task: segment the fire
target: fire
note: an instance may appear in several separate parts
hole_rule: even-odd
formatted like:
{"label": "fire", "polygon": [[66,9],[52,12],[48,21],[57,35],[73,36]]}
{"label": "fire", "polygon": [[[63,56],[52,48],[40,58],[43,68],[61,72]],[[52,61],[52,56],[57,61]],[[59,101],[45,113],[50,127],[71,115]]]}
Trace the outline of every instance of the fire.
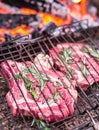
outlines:
{"label": "fire", "polygon": [[87,0],[82,0],[81,3],[81,11],[82,15],[85,15],[87,13],[87,9],[86,6]]}
{"label": "fire", "polygon": [[32,14],[36,14],[42,17],[42,22],[41,26],[43,26],[47,24],[48,22],[52,21],[58,26],[65,24],[70,24],[72,20],[71,16],[69,14],[65,19],[58,17],[57,17],[53,15],[47,13],[37,12],[35,10],[23,8],[21,10],[22,14],[26,14],[27,15]]}
{"label": "fire", "polygon": [[20,35],[26,35],[32,32],[34,30],[30,27],[28,27],[24,25],[20,25],[22,26],[19,26],[13,29],[0,29],[0,31],[3,33],[0,33],[0,40],[4,42],[5,41],[4,36],[5,32],[7,34],[10,34],[14,37],[18,35],[22,36]]}
{"label": "fire", "polygon": [[70,9],[71,15],[73,15],[76,19],[77,15],[81,21],[81,18],[86,14],[88,14],[87,7],[86,8],[87,0],[72,0],[73,4],[72,2],[72,5],[68,5],[69,11]]}
{"label": "fire", "polygon": [[[69,24],[72,23],[73,18],[72,17],[76,18],[77,19],[81,20],[83,19],[85,15],[92,18],[94,21],[95,19],[96,18],[92,16],[88,13],[87,6],[87,2],[89,1],[85,0],[71,0],[72,4],[67,4],[70,3],[68,0],[60,0],[63,4],[64,2],[64,6],[65,4],[67,9],[68,8],[69,11],[67,16],[66,18],[62,18],[54,16],[50,14],[41,12],[38,12],[32,9],[22,8],[20,9],[20,13],[27,15],[34,14],[36,14],[42,18],[42,21],[39,26],[42,27],[48,23],[48,22],[52,21],[58,26],[65,24]],[[32,32],[33,31],[33,27],[24,25],[20,25],[22,26],[19,26],[15,28],[10,30],[11,29],[0,29],[0,30],[2,33],[2,34],[0,33],[0,38],[3,42],[4,40],[4,38],[2,38],[6,32],[7,33],[8,33],[12,35],[13,37],[17,35],[26,35]],[[3,6],[1,7],[0,8],[0,13],[14,13],[10,11],[13,11]]]}

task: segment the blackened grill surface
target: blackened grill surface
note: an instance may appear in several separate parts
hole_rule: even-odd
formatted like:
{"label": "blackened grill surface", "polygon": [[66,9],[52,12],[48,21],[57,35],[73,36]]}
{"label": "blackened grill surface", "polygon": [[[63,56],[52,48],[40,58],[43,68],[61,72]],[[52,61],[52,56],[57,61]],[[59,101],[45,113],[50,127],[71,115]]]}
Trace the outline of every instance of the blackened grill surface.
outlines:
{"label": "blackened grill surface", "polygon": [[[0,48],[0,62],[4,61],[5,60],[10,59],[18,61],[23,61],[32,59],[28,56],[36,57],[35,56],[41,52],[48,53],[49,49],[56,45],[57,44],[63,42],[80,42],[86,43],[98,50],[99,48],[99,46],[97,42],[92,39],[92,36],[97,36],[93,34],[95,34],[97,30],[90,30],[92,31],[91,33],[89,28],[87,31],[82,28],[79,28],[81,29],[75,32],[75,33],[70,30],[70,32],[65,34],[61,36],[48,38],[50,37],[45,38],[42,40],[38,40],[34,42],[34,40],[26,41],[21,44],[14,42],[14,44],[5,46]],[[72,116],[65,119],[63,120],[65,121],[60,121],[56,123],[53,123],[49,124],[51,127],[51,129],[58,130],[82,130],[80,129],[87,130],[94,130],[93,123],[90,118],[90,117],[87,112],[87,110],[88,110],[96,122],[99,121],[99,88],[93,88],[91,87],[85,92],[81,90],[80,90],[79,94],[79,98],[77,104],[75,104],[75,112]],[[20,129],[25,130],[23,129],[28,129],[32,128],[34,130],[38,129],[37,125],[35,123],[32,127],[31,124],[34,118],[30,117],[26,117],[22,116],[21,118],[15,117],[13,117],[7,104],[5,97],[6,94],[9,89],[9,88],[6,82],[5,83],[5,79],[1,78],[0,81],[0,89],[1,93],[0,98],[0,108],[0,128],[6,130]],[[72,26],[70,26],[69,29],[72,29]],[[63,26],[66,28],[67,28],[67,26]],[[97,86],[99,86],[98,84],[97,82]]]}

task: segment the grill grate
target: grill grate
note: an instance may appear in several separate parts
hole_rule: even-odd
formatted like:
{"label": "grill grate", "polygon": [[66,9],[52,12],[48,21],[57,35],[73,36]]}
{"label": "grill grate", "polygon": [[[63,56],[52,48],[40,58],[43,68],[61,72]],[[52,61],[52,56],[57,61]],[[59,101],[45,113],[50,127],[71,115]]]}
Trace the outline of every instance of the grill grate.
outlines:
{"label": "grill grate", "polygon": [[[38,55],[41,51],[42,52],[46,54],[48,53],[50,48],[54,48],[57,44],[64,42],[81,42],[86,43],[90,45],[95,49],[99,49],[99,45],[95,43],[95,41],[90,37],[95,36],[97,30],[96,28],[96,31],[92,29],[93,30],[89,29],[86,30],[81,27],[81,22],[77,22],[72,25],[69,26],[65,25],[64,27],[67,32],[63,35],[61,35],[57,37],[43,37],[43,40],[39,38],[39,40],[31,40],[23,41],[22,43],[18,43],[15,41],[12,42],[15,44],[10,44],[10,43],[0,48],[0,62],[7,60],[12,60],[25,62],[27,60],[31,61],[33,64],[33,58]],[[94,126],[92,120],[93,118],[97,123],[99,120],[99,90],[98,88],[94,88],[91,86],[85,93],[82,89],[80,85],[77,83],[79,87],[79,91],[78,98],[79,96],[77,103],[75,103],[75,113],[71,116],[68,117],[63,120],[59,121],[56,120],[56,122],[48,124],[48,122],[46,122],[51,128],[52,129],[58,130],[63,129],[75,130],[86,129],[94,129]],[[16,129],[14,130],[21,129],[35,129],[41,128],[35,123],[32,127],[31,124],[32,122],[35,117],[31,111],[31,109],[28,103],[25,98],[25,100],[27,105],[30,111],[31,115],[31,117],[24,117],[18,106],[10,88],[5,86],[9,86],[7,82],[5,82],[6,78],[2,70],[1,69],[1,73],[4,75],[5,79],[1,78],[1,83],[0,87],[1,93],[0,101],[0,105],[2,105],[0,112],[0,120],[1,124],[0,126],[2,130],[4,129],[11,130]],[[9,108],[6,101],[5,96],[9,89],[15,101],[22,119],[20,119],[17,117],[13,117]],[[93,68],[98,73],[90,61],[88,61]],[[97,82],[95,81],[97,85],[98,86],[99,86]],[[93,32],[90,34],[90,30]],[[64,66],[68,69],[66,65]],[[41,111],[42,115],[44,114]],[[53,113],[52,109],[51,112]],[[73,31],[76,30],[76,32]],[[91,76],[94,78],[92,75]],[[16,81],[15,77],[14,78]]]}

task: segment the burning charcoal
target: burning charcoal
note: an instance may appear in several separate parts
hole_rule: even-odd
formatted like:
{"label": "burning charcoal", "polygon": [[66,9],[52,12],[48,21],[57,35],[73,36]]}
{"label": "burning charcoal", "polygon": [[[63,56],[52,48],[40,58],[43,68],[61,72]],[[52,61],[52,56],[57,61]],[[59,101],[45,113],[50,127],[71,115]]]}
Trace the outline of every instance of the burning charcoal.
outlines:
{"label": "burning charcoal", "polygon": [[39,31],[40,33],[40,28],[35,28],[35,30],[31,33],[33,34],[31,34],[33,39],[39,37],[40,35]]}
{"label": "burning charcoal", "polygon": [[59,27],[54,24],[56,23],[50,22],[42,28],[40,32],[41,33],[45,35],[52,36],[58,36],[60,34],[64,33],[64,28],[63,27]]}
{"label": "burning charcoal", "polygon": [[12,38],[10,34],[5,34],[4,36],[6,41],[10,41]]}
{"label": "burning charcoal", "polygon": [[51,34],[52,36],[52,34],[55,30],[57,27],[55,24],[56,23],[50,22],[44,26],[41,30],[40,33],[41,31],[41,33],[46,35],[46,34],[50,36]]}
{"label": "burning charcoal", "polygon": [[16,5],[18,7],[23,7],[30,8],[34,9],[39,12],[44,12],[52,14],[60,17],[65,18],[66,17],[68,12],[68,8],[61,3],[60,1],[56,0],[22,0],[24,1],[17,0],[17,3],[16,0],[12,0],[16,2],[7,1],[9,0],[4,0],[4,2],[8,3],[15,6]]}
{"label": "burning charcoal", "polygon": [[41,17],[40,17],[36,15],[30,15],[16,14],[0,14],[0,28],[5,28],[12,29],[23,24],[28,25],[35,27],[35,26],[39,25],[39,24],[41,21]]}

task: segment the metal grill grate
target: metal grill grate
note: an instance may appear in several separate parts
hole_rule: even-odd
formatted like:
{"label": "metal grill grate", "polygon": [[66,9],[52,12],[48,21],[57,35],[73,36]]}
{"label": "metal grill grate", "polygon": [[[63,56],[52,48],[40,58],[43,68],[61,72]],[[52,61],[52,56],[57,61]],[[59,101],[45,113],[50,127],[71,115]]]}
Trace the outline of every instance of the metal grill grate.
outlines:
{"label": "metal grill grate", "polygon": [[[21,43],[14,41],[12,42],[13,44],[8,43],[10,44],[5,45],[0,48],[0,62],[7,60],[11,60],[24,62],[26,65],[25,61],[31,61],[33,64],[33,58],[42,51],[44,54],[48,54],[49,50],[49,49],[53,48],[54,49],[57,44],[64,42],[74,42],[72,43],[79,42],[77,43],[82,42],[86,44],[86,43],[90,45],[95,49],[99,49],[99,45],[91,38],[98,32],[96,28],[96,30],[90,29],[85,30],[81,25],[82,22],[75,22],[74,24],[69,26],[65,25],[64,27],[66,31],[64,35],[61,35],[61,34],[57,37],[44,37],[34,40],[21,41]],[[94,88],[91,86],[85,93],[76,81],[79,87],[79,91],[77,104],[75,101],[75,111],[73,115],[63,119],[64,120],[53,122],[55,123],[50,123],[46,122],[47,125],[51,127],[51,129],[59,130],[62,129],[74,130],[87,129],[94,129],[94,123],[98,122],[99,120],[99,90],[98,88]],[[9,86],[6,78],[3,71],[1,69],[1,73],[4,75],[5,79],[1,78],[1,83],[0,87],[1,93],[0,102],[0,106],[2,105],[1,109],[0,110],[0,120],[1,124],[0,126],[2,130],[9,129],[9,130],[13,129],[17,130],[18,129],[36,129],[41,129],[36,122],[32,127],[31,124],[35,118],[34,114],[32,112],[27,100],[25,99],[27,105],[30,111],[31,115],[31,117],[24,117],[21,110],[20,110],[18,105]],[[5,96],[9,89],[11,93],[17,106],[19,112],[22,118],[18,117],[13,117],[9,108],[6,101]],[[95,71],[98,73],[95,67],[88,61]],[[22,91],[21,90],[19,84],[18,86],[19,88],[22,93],[23,97],[25,98]],[[94,80],[98,87],[99,86],[95,79]],[[64,66],[68,69],[66,65]],[[54,112],[50,109],[52,113]],[[86,78],[87,82],[89,81]],[[43,114],[41,110],[42,116]],[[15,76],[14,79],[16,80]],[[94,78],[92,75],[91,76]]]}

